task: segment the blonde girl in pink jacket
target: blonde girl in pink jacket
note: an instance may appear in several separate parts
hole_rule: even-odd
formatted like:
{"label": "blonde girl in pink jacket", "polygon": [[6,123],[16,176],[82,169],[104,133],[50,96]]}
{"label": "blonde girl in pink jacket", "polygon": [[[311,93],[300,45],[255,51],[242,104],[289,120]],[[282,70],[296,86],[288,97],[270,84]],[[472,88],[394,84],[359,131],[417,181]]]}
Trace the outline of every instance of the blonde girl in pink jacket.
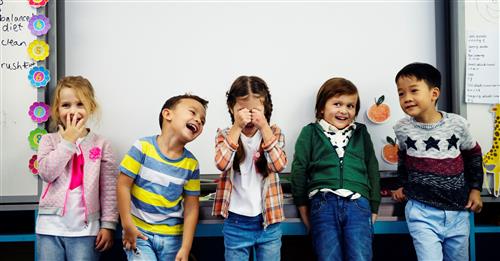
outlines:
{"label": "blonde girl in pink jacket", "polygon": [[40,199],[36,228],[37,240],[37,260],[98,260],[100,252],[110,248],[113,243],[113,232],[117,224],[118,214],[116,200],[116,181],[117,169],[109,142],[86,127],[86,123],[89,118],[97,109],[93,88],[88,80],[80,76],[70,76],[62,79],[58,82],[54,95],[52,107],[52,126],[58,128],[58,132],[44,135],[41,139],[38,151],[39,175],[43,182],[43,187]]}

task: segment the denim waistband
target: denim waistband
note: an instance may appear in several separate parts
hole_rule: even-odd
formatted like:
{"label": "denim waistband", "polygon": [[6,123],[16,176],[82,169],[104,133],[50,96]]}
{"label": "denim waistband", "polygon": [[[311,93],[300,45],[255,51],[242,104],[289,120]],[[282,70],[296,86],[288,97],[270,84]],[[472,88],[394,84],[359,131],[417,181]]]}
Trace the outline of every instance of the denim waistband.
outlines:
{"label": "denim waistband", "polygon": [[254,217],[241,215],[236,213],[232,212],[229,211],[228,215],[228,219],[241,221],[250,222],[258,222],[260,225],[263,221],[262,213]]}
{"label": "denim waistband", "polygon": [[347,197],[343,197],[328,191],[320,191],[314,195],[311,199],[311,200],[320,198],[325,199],[329,199],[336,198],[334,199],[352,200],[357,200],[365,198],[362,196],[356,199],[351,199],[351,198],[355,193],[352,194]]}

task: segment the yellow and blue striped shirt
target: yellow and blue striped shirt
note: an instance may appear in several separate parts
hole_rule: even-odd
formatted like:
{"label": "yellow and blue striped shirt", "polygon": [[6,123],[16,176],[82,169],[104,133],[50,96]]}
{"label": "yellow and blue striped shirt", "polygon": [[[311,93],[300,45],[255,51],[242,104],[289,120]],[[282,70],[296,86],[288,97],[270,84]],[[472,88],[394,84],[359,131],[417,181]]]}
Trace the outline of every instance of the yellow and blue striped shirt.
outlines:
{"label": "yellow and blue striped shirt", "polygon": [[200,185],[198,161],[191,152],[185,149],[183,155],[177,159],[168,159],[160,150],[156,140],[156,136],[151,136],[137,140],[123,159],[120,165],[120,171],[135,180],[131,190],[131,212],[134,223],[138,228],[147,232],[151,233],[167,235],[181,235],[183,231],[183,208],[182,203],[184,195],[197,196],[200,194]]}

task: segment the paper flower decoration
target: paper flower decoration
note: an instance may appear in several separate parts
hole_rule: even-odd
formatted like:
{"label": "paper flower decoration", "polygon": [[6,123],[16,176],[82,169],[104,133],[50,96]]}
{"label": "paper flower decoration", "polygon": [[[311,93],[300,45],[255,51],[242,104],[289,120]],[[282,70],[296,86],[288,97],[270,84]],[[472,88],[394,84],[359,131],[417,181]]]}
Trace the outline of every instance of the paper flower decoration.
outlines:
{"label": "paper flower decoration", "polygon": [[44,129],[40,128],[36,128],[30,132],[30,134],[28,138],[30,145],[31,148],[36,151],[38,148],[41,137],[45,134],[47,134],[47,131]]}
{"label": "paper flower decoration", "polygon": [[89,152],[89,158],[94,161],[95,161],[101,157],[101,149],[98,147],[93,147]]}
{"label": "paper flower decoration", "polygon": [[34,60],[37,61],[41,61],[47,58],[49,54],[49,46],[45,41],[41,40],[34,40],[29,44],[28,49],[29,56]]}
{"label": "paper flower decoration", "polygon": [[50,109],[48,105],[42,102],[34,102],[30,107],[28,112],[32,120],[38,123],[42,123],[48,120],[48,119],[50,115]]}
{"label": "paper flower decoration", "polygon": [[28,78],[33,86],[37,88],[43,87],[47,85],[48,81],[50,81],[50,76],[49,71],[42,66],[35,66],[29,71]]}
{"label": "paper flower decoration", "polygon": [[29,168],[31,173],[35,175],[39,174],[38,173],[38,166],[37,155],[35,155],[37,154],[33,155],[29,161]]}
{"label": "paper flower decoration", "polygon": [[29,0],[29,5],[35,8],[37,8],[45,6],[47,4],[48,0]]}
{"label": "paper flower decoration", "polygon": [[32,33],[33,34],[37,36],[41,36],[46,34],[51,27],[50,20],[46,16],[42,15],[34,15],[30,18],[29,22],[28,27]]}

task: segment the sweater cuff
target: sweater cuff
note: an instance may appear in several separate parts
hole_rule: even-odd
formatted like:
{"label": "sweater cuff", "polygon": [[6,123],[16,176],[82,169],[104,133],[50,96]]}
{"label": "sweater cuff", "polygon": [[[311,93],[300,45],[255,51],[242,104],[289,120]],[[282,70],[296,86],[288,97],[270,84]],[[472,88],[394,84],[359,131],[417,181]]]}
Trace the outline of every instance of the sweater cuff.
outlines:
{"label": "sweater cuff", "polygon": [[307,206],[309,203],[309,199],[306,197],[294,197],[294,203],[297,207],[302,206]]}
{"label": "sweater cuff", "polygon": [[274,136],[272,140],[268,143],[266,144],[262,143],[262,146],[261,146],[264,151],[268,151],[274,146],[277,141],[278,140],[276,136]]}
{"label": "sweater cuff", "polygon": [[370,201],[371,211],[374,214],[378,214],[379,207],[380,203],[380,201]]}
{"label": "sweater cuff", "polygon": [[101,228],[104,228],[112,230],[116,230],[117,222],[101,221]]}
{"label": "sweater cuff", "polygon": [[230,140],[227,136],[226,136],[224,140],[227,145],[228,146],[230,150],[235,151],[238,149],[239,145],[239,144],[236,143],[236,144],[231,141]]}
{"label": "sweater cuff", "polygon": [[64,139],[61,139],[61,142],[59,144],[60,147],[68,151],[72,154],[76,153],[77,150],[76,145],[76,144],[70,142]]}
{"label": "sweater cuff", "polygon": [[481,192],[482,190],[482,182],[473,182],[475,183],[471,183],[469,186],[470,190],[475,189]]}

